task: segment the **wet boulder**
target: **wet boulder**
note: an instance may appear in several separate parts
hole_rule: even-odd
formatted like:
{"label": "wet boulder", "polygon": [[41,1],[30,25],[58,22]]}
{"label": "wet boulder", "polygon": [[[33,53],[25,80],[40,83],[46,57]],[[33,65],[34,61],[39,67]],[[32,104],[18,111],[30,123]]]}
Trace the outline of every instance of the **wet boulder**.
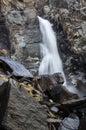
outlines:
{"label": "wet boulder", "polygon": [[61,86],[64,82],[64,80],[61,73],[55,73],[50,75],[48,74],[44,75],[40,75],[34,78],[34,80],[38,85],[39,83],[39,87],[40,85],[43,91],[44,91],[50,87],[48,86],[54,86],[58,84],[61,84]]}
{"label": "wet boulder", "polygon": [[78,95],[74,93],[68,91],[68,89],[61,85],[56,85],[58,86],[50,86],[45,92],[46,96],[47,94],[50,100],[51,98],[54,102],[61,103],[65,101],[73,99],[77,99],[78,97]]}
{"label": "wet boulder", "polygon": [[[50,82],[50,84],[56,85],[57,84],[61,84],[61,86],[64,82],[64,79],[61,73],[56,73],[49,75],[50,74],[46,75],[42,75],[41,78],[43,80],[47,79],[46,80],[48,79],[49,80],[48,83]],[[45,82],[46,82],[46,81],[45,80]]]}
{"label": "wet boulder", "polygon": [[66,100],[74,98],[78,98],[77,94],[72,93],[68,91],[68,90],[64,85],[63,87],[64,80],[61,74],[59,73],[54,73],[56,74],[48,75],[42,75],[38,77],[40,78],[36,79],[38,81],[36,83],[39,88],[40,85],[40,87],[45,94],[48,95],[49,99],[52,99],[53,101],[61,103]]}
{"label": "wet boulder", "polygon": [[0,65],[1,63],[2,67],[4,67],[4,69],[12,74],[12,76],[19,77],[28,77],[32,78],[34,76],[29,72],[30,71],[26,69],[23,65],[18,62],[6,57],[0,57],[0,62],[1,60]]}

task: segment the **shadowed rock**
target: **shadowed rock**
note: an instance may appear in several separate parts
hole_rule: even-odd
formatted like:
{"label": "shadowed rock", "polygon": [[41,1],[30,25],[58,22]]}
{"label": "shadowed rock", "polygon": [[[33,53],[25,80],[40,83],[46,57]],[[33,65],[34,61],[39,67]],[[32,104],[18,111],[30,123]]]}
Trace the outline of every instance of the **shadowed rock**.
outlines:
{"label": "shadowed rock", "polygon": [[[82,117],[80,121],[80,123],[79,130],[85,130],[86,128],[86,118],[84,117]],[[85,111],[86,113],[86,108]]]}
{"label": "shadowed rock", "polygon": [[6,49],[10,55],[10,48],[11,44],[10,46],[9,32],[8,27],[7,29],[5,18],[3,14],[2,13],[2,6],[1,5],[2,1],[0,1],[0,49]]}
{"label": "shadowed rock", "polygon": [[29,72],[30,71],[26,69],[23,65],[18,62],[6,57],[0,57],[0,61],[2,62],[2,66],[5,66],[5,70],[8,71],[10,71],[11,72],[13,76],[20,77],[28,77],[32,78],[34,76]]}
{"label": "shadowed rock", "polygon": [[44,91],[47,96],[48,94],[49,99],[52,99],[53,101],[61,103],[66,100],[71,99],[72,99],[76,98],[74,99],[78,98],[77,94],[72,93],[67,90],[66,87],[63,86],[64,80],[61,74],[59,73],[54,73],[56,74],[48,75],[44,75],[37,77],[39,78],[34,80],[36,80],[36,85],[40,86],[40,88]]}
{"label": "shadowed rock", "polygon": [[18,83],[14,80],[10,80],[11,86],[10,96],[9,100],[8,107],[7,119],[3,121],[2,126],[4,129],[9,130],[48,130],[47,125],[47,114],[43,107],[37,102],[35,101],[33,97],[30,97],[30,96],[26,90],[22,88],[20,88],[18,87]]}
{"label": "shadowed rock", "polygon": [[7,108],[8,101],[9,97],[10,86],[8,80],[9,79],[6,79],[4,80],[5,77],[3,75],[2,78],[0,74],[0,125],[1,127],[1,123],[2,121]]}

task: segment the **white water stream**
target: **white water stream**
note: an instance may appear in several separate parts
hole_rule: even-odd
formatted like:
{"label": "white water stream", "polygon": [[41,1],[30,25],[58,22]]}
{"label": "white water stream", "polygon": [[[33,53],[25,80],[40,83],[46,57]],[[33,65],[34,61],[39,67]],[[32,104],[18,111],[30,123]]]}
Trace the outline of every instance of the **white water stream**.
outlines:
{"label": "white water stream", "polygon": [[40,30],[42,35],[42,44],[40,45],[42,60],[40,64],[39,71],[39,75],[48,74],[61,73],[63,75],[64,79],[64,85],[66,85],[66,80],[63,70],[62,62],[58,51],[56,38],[55,33],[52,28],[51,23],[49,21],[42,18],[38,16],[40,26]]}

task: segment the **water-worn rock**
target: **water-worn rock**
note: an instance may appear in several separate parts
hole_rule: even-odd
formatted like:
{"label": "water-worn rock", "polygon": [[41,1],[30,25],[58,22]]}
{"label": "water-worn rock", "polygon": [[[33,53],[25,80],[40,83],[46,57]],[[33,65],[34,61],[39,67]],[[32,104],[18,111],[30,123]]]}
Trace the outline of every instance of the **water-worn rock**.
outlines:
{"label": "water-worn rock", "polygon": [[56,74],[47,75],[49,74],[38,76],[38,80],[37,80],[39,85],[40,85],[43,90],[44,91],[50,87],[58,85],[62,85],[64,82],[64,81],[63,77],[61,73],[54,73]]}
{"label": "water-worn rock", "polygon": [[47,114],[43,107],[37,102],[36,102],[34,98],[30,97],[30,96],[26,90],[22,88],[19,88],[17,82],[13,80],[10,80],[11,85],[10,96],[8,104],[7,117],[3,120],[2,125],[2,127],[6,129],[7,130],[48,130],[47,123]]}
{"label": "water-worn rock", "polygon": [[78,98],[77,94],[76,94],[69,92],[67,88],[63,86],[64,81],[62,75],[59,73],[54,73],[56,74],[48,75],[44,75],[40,76],[35,79],[36,83],[37,86],[41,86],[39,87],[41,88],[44,93],[45,91],[45,93],[49,98],[50,99],[54,100],[53,101],[61,103],[66,100],[71,99]]}

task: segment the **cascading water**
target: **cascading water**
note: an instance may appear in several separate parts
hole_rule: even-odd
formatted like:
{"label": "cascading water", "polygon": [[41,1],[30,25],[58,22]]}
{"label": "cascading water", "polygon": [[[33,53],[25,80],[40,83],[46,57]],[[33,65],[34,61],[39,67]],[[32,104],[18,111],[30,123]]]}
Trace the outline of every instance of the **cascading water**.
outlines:
{"label": "cascading water", "polygon": [[61,73],[63,75],[64,79],[64,83],[63,85],[71,92],[76,93],[80,96],[84,95],[83,94],[77,90],[75,86],[71,84],[69,85],[67,84],[65,76],[63,69],[62,63],[58,50],[57,46],[56,37],[54,31],[53,31],[51,23],[49,21],[42,18],[38,16],[39,21],[40,25],[40,30],[42,34],[42,44],[40,45],[41,49],[41,53],[42,59],[39,69],[39,75],[48,74]]}
{"label": "cascading water", "polygon": [[62,73],[62,74],[64,78],[64,85],[66,85],[66,80],[63,70],[62,62],[59,54],[57,46],[56,37],[51,25],[51,23],[49,21],[42,18],[38,16],[40,26],[40,30],[42,34],[42,44],[40,45],[41,47],[41,54],[43,58],[42,59],[39,69],[39,75],[48,74],[58,73]]}

